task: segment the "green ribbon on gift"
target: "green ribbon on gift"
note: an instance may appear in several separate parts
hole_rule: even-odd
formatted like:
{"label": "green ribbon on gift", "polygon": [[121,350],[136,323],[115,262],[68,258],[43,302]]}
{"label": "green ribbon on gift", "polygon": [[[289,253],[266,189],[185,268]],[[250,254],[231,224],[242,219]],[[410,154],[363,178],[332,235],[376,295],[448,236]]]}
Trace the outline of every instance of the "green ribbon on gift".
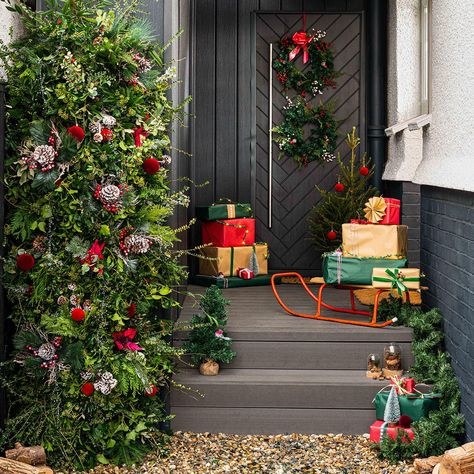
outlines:
{"label": "green ribbon on gift", "polygon": [[392,269],[388,268],[384,271],[390,276],[390,278],[378,277],[374,276],[372,281],[385,282],[391,282],[392,288],[396,288],[399,295],[401,296],[403,292],[409,291],[404,282],[419,282],[421,277],[405,277],[402,272],[398,269]]}

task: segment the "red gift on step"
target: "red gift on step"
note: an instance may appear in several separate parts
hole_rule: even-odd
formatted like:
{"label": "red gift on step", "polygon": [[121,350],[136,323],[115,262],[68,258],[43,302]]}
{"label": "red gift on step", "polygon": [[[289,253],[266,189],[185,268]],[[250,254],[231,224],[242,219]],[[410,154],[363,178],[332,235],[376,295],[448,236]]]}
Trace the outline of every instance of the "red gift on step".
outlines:
{"label": "red gift on step", "polygon": [[370,441],[377,443],[381,442],[381,437],[382,429],[386,435],[388,435],[391,439],[396,440],[397,436],[400,431],[405,433],[404,440],[407,444],[414,438],[414,434],[411,428],[405,428],[398,425],[394,427],[387,426],[388,424],[380,420],[376,420],[370,427]]}
{"label": "red gift on step", "polygon": [[240,268],[237,270],[239,278],[244,279],[250,279],[254,278],[254,273],[250,270],[247,268]]}
{"label": "red gift on step", "polygon": [[383,197],[386,204],[385,214],[382,220],[378,222],[378,224],[387,225],[400,225],[400,200],[392,198],[387,198]]}
{"label": "red gift on step", "polygon": [[238,219],[231,219],[203,222],[202,223],[202,244],[209,244],[216,247],[236,247],[252,245],[255,243],[255,219],[251,218],[242,218]]}

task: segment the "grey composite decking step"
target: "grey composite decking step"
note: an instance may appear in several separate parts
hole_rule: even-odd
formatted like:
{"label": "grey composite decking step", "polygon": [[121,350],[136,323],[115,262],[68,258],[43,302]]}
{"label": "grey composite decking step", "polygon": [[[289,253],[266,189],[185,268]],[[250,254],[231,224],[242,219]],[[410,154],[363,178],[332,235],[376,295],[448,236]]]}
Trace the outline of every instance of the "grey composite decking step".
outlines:
{"label": "grey composite decking step", "polygon": [[383,381],[375,381],[367,378],[364,371],[336,370],[332,371],[322,370],[267,370],[245,369],[223,369],[218,376],[203,376],[195,369],[185,369],[175,377],[175,381],[196,391],[204,396],[178,390],[171,391],[171,404],[173,408],[184,407],[209,408],[270,408],[299,409],[340,409],[373,410],[372,400],[377,392],[387,384]]}
{"label": "grey composite decking step", "polygon": [[[343,341],[333,342],[268,341],[234,341],[232,348],[237,354],[236,358],[226,367],[237,369],[316,369],[337,370],[341,369],[354,370],[362,370],[366,368],[368,354],[373,353],[381,355],[387,342],[347,342]],[[398,343],[402,350],[402,363],[405,369],[409,368],[413,361],[411,342]],[[176,345],[180,345],[180,341],[176,341]],[[187,359],[186,355],[183,359]]]}
{"label": "grey composite decking step", "polygon": [[[326,342],[411,342],[412,338],[412,329],[404,327],[397,327],[373,328],[320,321],[292,316],[286,313],[276,300],[269,285],[259,287],[235,288],[223,290],[223,294],[230,302],[228,309],[229,319],[227,328],[230,336],[236,341],[294,341],[309,342],[313,341]],[[315,303],[299,285],[279,285],[278,290],[282,298],[290,308],[302,313],[315,314]],[[338,307],[349,308],[350,304],[348,295],[346,291],[327,287],[325,301]],[[190,320],[193,314],[200,311],[196,302],[192,297],[186,297],[179,319],[180,324]],[[336,317],[356,319],[362,321],[367,321],[368,317],[351,315],[324,310],[324,314],[332,315]],[[189,290],[193,293],[198,295],[204,292],[206,288],[190,285]],[[177,331],[174,338],[179,341],[187,338],[187,331]],[[317,294],[318,286],[309,287]],[[358,305],[358,309],[368,309],[364,306]]]}
{"label": "grey composite decking step", "polygon": [[265,435],[295,433],[308,434],[316,434],[339,433],[354,435],[368,433],[370,425],[375,419],[374,410],[325,409],[265,408],[214,408],[174,407],[171,411],[175,416],[170,425],[173,431],[183,431],[236,434],[246,435],[251,434]]}

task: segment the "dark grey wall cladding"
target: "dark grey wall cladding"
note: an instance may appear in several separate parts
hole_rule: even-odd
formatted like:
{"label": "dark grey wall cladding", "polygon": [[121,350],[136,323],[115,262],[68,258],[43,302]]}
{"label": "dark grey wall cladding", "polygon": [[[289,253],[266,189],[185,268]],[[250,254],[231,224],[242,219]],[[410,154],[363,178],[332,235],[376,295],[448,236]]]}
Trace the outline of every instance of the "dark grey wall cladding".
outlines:
{"label": "dark grey wall cladding", "polygon": [[422,270],[427,276],[427,283],[430,288],[423,301],[431,307],[439,307],[443,315],[447,349],[451,355],[453,366],[461,386],[462,396],[462,411],[466,418],[467,437],[474,440],[474,286],[474,193],[431,187],[421,186],[421,256]]}

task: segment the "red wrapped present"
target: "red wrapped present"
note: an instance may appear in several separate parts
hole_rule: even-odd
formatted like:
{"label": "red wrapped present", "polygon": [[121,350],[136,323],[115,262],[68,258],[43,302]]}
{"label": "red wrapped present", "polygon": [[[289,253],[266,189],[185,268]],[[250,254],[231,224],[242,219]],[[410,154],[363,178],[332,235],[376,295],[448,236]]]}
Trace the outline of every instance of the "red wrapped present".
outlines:
{"label": "red wrapped present", "polygon": [[216,247],[236,247],[252,245],[255,243],[255,219],[251,218],[243,218],[239,219],[232,219],[212,221],[202,223],[202,244],[209,244]]}
{"label": "red wrapped present", "polygon": [[381,434],[388,435],[391,439],[396,440],[396,439],[400,430],[405,433],[404,442],[408,443],[414,438],[414,434],[411,428],[405,428],[398,425],[394,427],[390,427],[386,422],[380,420],[376,420],[370,427],[370,441],[377,443],[381,442]]}
{"label": "red wrapped present", "polygon": [[239,278],[244,279],[251,279],[254,277],[254,273],[250,270],[247,268],[240,268],[237,270]]}
{"label": "red wrapped present", "polygon": [[392,198],[384,198],[386,205],[385,214],[382,220],[378,222],[378,224],[389,225],[400,225],[400,200]]}

